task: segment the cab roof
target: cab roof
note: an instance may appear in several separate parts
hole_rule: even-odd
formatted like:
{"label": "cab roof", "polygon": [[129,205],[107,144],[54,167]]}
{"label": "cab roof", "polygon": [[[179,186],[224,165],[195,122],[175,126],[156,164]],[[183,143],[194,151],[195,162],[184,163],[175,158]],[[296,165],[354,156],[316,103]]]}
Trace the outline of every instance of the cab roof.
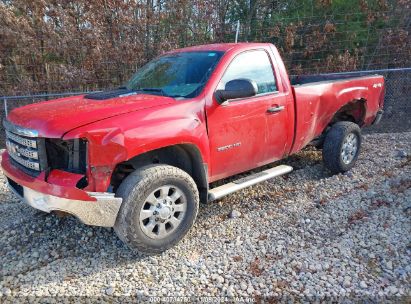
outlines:
{"label": "cab roof", "polygon": [[270,45],[269,43],[220,43],[216,44],[208,44],[204,45],[194,46],[173,50],[167,53],[182,52],[203,51],[217,51],[226,52],[233,49],[242,49],[252,47],[260,47]]}

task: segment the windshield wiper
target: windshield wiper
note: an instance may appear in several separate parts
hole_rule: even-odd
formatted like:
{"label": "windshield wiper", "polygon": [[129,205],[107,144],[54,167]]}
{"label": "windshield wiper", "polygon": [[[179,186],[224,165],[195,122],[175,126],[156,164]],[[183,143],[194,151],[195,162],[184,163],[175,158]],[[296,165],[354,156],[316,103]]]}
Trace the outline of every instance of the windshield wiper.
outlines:
{"label": "windshield wiper", "polygon": [[159,88],[140,88],[136,89],[136,91],[151,92],[156,92],[161,93],[162,96],[167,96],[167,95],[164,91],[163,89]]}
{"label": "windshield wiper", "polygon": [[186,96],[182,95],[170,95],[167,97],[176,98],[186,98]]}

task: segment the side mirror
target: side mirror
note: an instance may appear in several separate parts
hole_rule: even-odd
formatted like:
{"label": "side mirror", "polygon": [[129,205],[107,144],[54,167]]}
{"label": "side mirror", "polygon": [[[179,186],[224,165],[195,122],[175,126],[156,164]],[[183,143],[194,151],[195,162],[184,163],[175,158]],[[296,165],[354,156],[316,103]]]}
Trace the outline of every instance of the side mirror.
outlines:
{"label": "side mirror", "polygon": [[236,79],[230,81],[226,83],[224,90],[217,90],[214,94],[216,101],[220,104],[227,100],[231,99],[251,97],[256,95],[258,91],[257,85],[254,81],[247,79]]}

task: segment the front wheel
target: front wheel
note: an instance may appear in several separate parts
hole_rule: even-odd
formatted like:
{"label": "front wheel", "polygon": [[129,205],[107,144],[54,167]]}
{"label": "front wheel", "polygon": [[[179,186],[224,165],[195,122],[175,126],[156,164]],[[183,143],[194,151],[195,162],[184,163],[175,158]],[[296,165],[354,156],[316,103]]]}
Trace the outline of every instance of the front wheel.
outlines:
{"label": "front wheel", "polygon": [[326,167],[334,174],[346,172],[354,166],[359,156],[362,140],[360,127],[357,124],[347,121],[338,122],[332,126],[326,135],[323,146],[323,160]]}
{"label": "front wheel", "polygon": [[138,170],[129,175],[121,184],[116,194],[124,199],[114,227],[118,237],[131,248],[147,254],[158,254],[175,245],[189,231],[195,220],[198,211],[199,201],[199,194],[195,183],[189,174],[178,168],[166,165],[149,165]]}

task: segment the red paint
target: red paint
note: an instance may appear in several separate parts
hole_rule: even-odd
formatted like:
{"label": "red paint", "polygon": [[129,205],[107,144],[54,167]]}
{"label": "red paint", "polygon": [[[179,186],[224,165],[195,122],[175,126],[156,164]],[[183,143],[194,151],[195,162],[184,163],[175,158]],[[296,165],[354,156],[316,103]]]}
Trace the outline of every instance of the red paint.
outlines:
{"label": "red paint", "polygon": [[84,177],[84,175],[67,172],[60,170],[52,170],[47,177],[47,183],[54,185],[56,185],[66,187],[76,187],[77,183]]}
{"label": "red paint", "polygon": [[[384,79],[380,76],[366,77],[333,82],[292,87],[289,80],[286,69],[276,48],[272,44],[241,43],[237,44],[218,44],[194,47],[172,51],[177,52],[201,50],[226,52],[211,76],[202,93],[196,98],[184,100],[177,100],[167,97],[147,95],[136,95],[106,100],[88,100],[81,96],[72,97],[30,105],[12,111],[8,117],[11,122],[24,127],[37,130],[44,137],[69,139],[76,138],[86,138],[89,144],[88,167],[87,177],[90,185],[84,190],[103,192],[107,190],[112,172],[117,164],[147,151],[178,144],[191,144],[197,148],[209,169],[208,176],[210,182],[278,160],[298,151],[323,132],[335,113],[346,104],[354,100],[366,99],[365,126],[372,123],[380,106],[380,101],[384,93]],[[242,52],[261,48],[268,53],[272,63],[279,92],[267,95],[253,97],[222,105],[217,104],[213,95],[225,70],[235,56]],[[52,173],[52,179],[46,182],[39,177],[35,179],[27,176],[9,163],[8,156],[4,153],[2,163],[5,174],[17,182],[38,191],[64,197],[91,199],[85,192],[72,186],[75,178],[67,182],[59,183],[55,179],[66,178],[57,172]],[[284,111],[268,115],[267,108],[277,105],[286,107]],[[237,144],[241,145],[220,152],[216,151],[219,147]],[[383,86],[373,87],[376,82]]]}
{"label": "red paint", "polygon": [[85,99],[83,95],[64,98],[32,104],[14,110],[9,114],[8,119],[19,126],[39,131],[40,137],[53,138],[59,138],[67,131],[104,119],[135,111],[168,104],[175,103],[174,99],[168,97],[154,96],[142,94],[106,100],[93,100]]}
{"label": "red paint", "polygon": [[380,109],[379,104],[380,97],[384,89],[383,87],[373,88],[373,84],[385,82],[382,76],[371,76],[354,79],[348,79],[344,81],[333,82],[322,84],[303,86],[294,88],[297,109],[296,124],[296,132],[295,143],[291,152],[294,153],[301,149],[314,138],[320,135],[327,126],[337,111],[351,101],[356,100],[364,99],[366,109],[364,125],[369,125],[373,122],[377,112]]}
{"label": "red paint", "polygon": [[96,198],[91,197],[84,191],[71,186],[69,187],[52,184],[45,181],[45,172],[41,173],[38,177],[32,177],[26,174],[21,171],[16,167],[11,164],[7,152],[4,152],[2,155],[1,166],[5,175],[11,179],[15,182],[20,185],[25,186],[34,190],[42,193],[55,196],[74,200],[91,201],[96,201]]}

